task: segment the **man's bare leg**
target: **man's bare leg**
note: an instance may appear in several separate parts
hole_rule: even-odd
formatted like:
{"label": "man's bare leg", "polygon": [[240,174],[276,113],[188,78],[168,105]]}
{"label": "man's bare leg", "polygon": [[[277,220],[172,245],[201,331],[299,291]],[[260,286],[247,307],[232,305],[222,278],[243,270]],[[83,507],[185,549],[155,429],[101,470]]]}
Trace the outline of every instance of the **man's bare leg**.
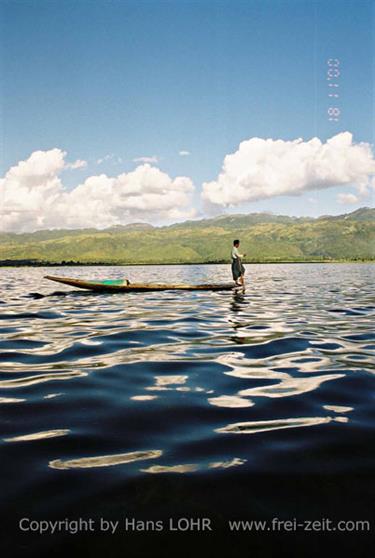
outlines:
{"label": "man's bare leg", "polygon": [[243,289],[245,285],[244,284],[244,276],[242,275],[236,280],[235,281],[235,285],[241,287],[243,287]]}

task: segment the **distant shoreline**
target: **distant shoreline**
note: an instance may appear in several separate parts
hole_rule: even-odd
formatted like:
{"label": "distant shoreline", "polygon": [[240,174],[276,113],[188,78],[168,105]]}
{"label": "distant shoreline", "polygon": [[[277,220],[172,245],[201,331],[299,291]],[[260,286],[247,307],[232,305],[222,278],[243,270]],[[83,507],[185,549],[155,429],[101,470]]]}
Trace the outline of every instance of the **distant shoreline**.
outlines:
{"label": "distant shoreline", "polygon": [[[4,260],[0,262],[0,267],[88,267],[118,267],[141,266],[169,266],[173,265],[177,266],[186,265],[221,265],[225,264],[230,265],[230,261],[184,262],[129,262],[125,263],[111,262],[36,262],[24,260],[18,261]],[[308,260],[250,260],[242,262],[246,265],[269,264],[322,264],[355,263],[375,263],[375,259],[321,259],[313,260]]]}

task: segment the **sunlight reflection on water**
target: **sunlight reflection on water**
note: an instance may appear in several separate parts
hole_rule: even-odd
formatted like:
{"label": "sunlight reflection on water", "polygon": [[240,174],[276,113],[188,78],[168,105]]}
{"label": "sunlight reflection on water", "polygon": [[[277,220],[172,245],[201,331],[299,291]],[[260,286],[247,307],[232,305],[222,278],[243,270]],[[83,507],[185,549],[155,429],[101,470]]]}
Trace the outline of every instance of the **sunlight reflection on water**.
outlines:
{"label": "sunlight reflection on water", "polygon": [[[8,460],[7,447],[27,442],[27,460],[47,469],[98,468],[127,465],[123,474],[195,473],[234,467],[273,470],[277,455],[278,466],[293,470],[293,458],[286,447],[310,446],[310,460],[303,465],[313,471],[321,466],[319,457],[312,450],[322,444],[348,443],[348,467],[358,467],[349,447],[359,429],[370,422],[370,384],[374,370],[373,316],[374,308],[372,265],[248,265],[246,292],[172,292],[117,294],[95,294],[55,285],[43,279],[46,269],[8,268],[2,270],[0,337],[0,404],[4,415],[1,450]],[[149,282],[206,282],[228,280],[229,266],[153,266],[122,268],[60,268],[58,274],[83,278],[120,278],[126,275],[131,281],[145,276]],[[148,468],[137,466],[138,460],[151,458],[159,461]],[[237,433],[258,435],[242,437],[239,445]],[[313,435],[317,427],[321,438]]]}

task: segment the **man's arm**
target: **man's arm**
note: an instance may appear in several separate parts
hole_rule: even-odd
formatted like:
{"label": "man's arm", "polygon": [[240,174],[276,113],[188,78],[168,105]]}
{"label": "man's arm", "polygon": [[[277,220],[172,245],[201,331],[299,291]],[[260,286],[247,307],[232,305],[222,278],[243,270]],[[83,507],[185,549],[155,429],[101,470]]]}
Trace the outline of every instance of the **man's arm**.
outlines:
{"label": "man's arm", "polygon": [[232,250],[232,258],[242,258],[246,256],[246,254],[241,254],[239,253],[237,248],[235,246]]}

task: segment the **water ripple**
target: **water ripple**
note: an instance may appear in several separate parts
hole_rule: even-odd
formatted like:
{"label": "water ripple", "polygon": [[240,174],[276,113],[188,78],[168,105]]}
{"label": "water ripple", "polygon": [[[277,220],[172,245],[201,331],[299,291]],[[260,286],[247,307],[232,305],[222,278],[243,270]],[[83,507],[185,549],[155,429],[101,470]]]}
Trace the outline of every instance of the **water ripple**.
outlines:
{"label": "water ripple", "polygon": [[119,465],[150,459],[154,459],[160,457],[163,452],[159,450],[154,450],[150,451],[142,451],[126,453],[114,455],[108,455],[96,457],[89,457],[63,461],[64,460],[54,460],[49,462],[49,466],[54,469],[64,469],[87,468],[105,467]]}

